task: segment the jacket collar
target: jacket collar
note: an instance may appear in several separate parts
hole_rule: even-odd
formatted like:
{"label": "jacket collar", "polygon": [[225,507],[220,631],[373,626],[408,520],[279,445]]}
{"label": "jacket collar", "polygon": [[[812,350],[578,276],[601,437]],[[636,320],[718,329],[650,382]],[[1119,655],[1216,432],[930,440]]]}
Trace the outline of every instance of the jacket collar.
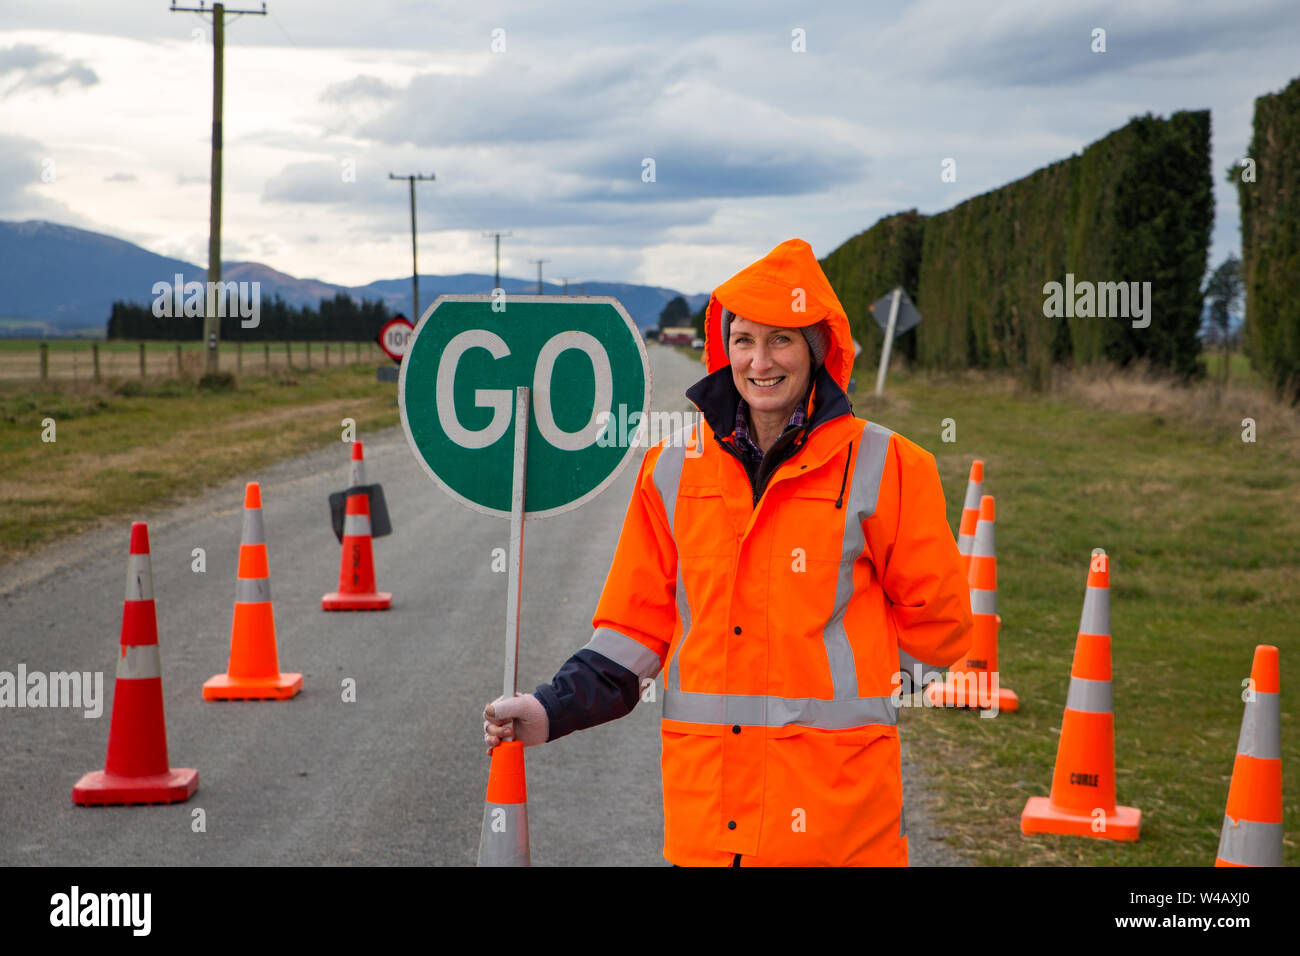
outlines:
{"label": "jacket collar", "polygon": [[[732,435],[740,396],[734,384],[730,365],[726,365],[707,375],[688,389],[685,394],[698,408],[715,435],[722,439]],[[806,426],[806,433],[812,431],[820,425],[844,415],[852,415],[852,407],[847,395],[824,366],[820,364],[813,378],[813,409]]]}

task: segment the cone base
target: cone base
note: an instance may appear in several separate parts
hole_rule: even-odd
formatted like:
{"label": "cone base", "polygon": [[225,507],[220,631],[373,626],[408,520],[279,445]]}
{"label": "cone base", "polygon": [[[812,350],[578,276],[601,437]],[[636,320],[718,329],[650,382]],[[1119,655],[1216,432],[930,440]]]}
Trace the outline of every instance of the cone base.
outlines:
{"label": "cone base", "polygon": [[[992,710],[979,701],[980,694],[978,689],[968,694],[968,684],[964,681],[955,681],[950,674],[945,680],[932,682],[926,689],[927,700],[932,706],[940,707]],[[1018,696],[1009,688],[999,687],[997,694],[998,711],[1013,712],[1018,711]]]}
{"label": "cone base", "polygon": [[137,777],[129,777],[97,771],[86,774],[73,788],[72,797],[74,804],[90,806],[166,804],[182,802],[188,799],[198,788],[198,770],[191,768],[177,768],[162,774]]}
{"label": "cone base", "polygon": [[385,610],[390,608],[391,604],[392,594],[384,592],[349,594],[335,592],[322,596],[322,609],[327,611],[342,610]]}
{"label": "cone base", "polygon": [[203,684],[202,695],[204,700],[285,700],[294,697],[302,689],[302,674],[294,673],[282,673],[273,678],[259,679],[248,679],[232,678],[228,673],[214,676]]}
{"label": "cone base", "polygon": [[1124,842],[1136,842],[1139,838],[1141,811],[1133,807],[1117,806],[1113,814],[1107,815],[1104,831],[1098,832],[1093,831],[1094,819],[1091,815],[1071,813],[1052,807],[1049,798],[1038,796],[1028,800],[1021,817],[1021,830],[1026,835],[1042,833],[1081,836]]}

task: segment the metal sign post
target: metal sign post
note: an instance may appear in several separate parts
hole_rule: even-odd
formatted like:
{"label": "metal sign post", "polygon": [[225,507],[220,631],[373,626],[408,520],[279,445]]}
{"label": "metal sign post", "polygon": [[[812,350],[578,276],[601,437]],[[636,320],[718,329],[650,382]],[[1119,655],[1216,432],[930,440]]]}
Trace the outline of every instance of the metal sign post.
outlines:
{"label": "metal sign post", "polygon": [[878,397],[882,395],[896,328],[901,288],[895,288],[892,294],[889,317],[885,333],[875,390],[875,395]]}
{"label": "metal sign post", "polygon": [[[424,314],[406,345],[399,378],[399,406],[406,439],[421,468],[448,494],[469,509],[510,520],[503,693],[508,700],[516,694],[522,596],[522,554],[525,520],[572,511],[608,487],[632,458],[633,441],[611,441],[610,423],[649,413],[651,390],[649,360],[636,325],[615,298],[532,296],[512,300],[494,296],[443,296]],[[530,859],[522,745],[513,741],[498,745],[493,753],[478,860],[482,866],[528,866]]]}
{"label": "metal sign post", "polygon": [[522,554],[525,513],[528,440],[528,428],[530,400],[528,387],[518,387],[516,391],[515,414],[515,433],[508,563],[509,577],[507,600],[504,685],[502,694],[508,699],[513,698],[517,690],[517,669],[519,637],[520,603],[522,588]]}

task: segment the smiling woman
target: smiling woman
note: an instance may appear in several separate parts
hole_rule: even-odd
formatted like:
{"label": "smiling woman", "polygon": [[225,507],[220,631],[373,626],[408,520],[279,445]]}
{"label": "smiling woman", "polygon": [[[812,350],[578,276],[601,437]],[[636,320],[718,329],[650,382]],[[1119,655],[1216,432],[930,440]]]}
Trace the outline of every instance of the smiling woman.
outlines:
{"label": "smiling woman", "polygon": [[707,375],[686,392],[704,417],[687,441],[663,441],[646,453],[593,624],[593,638],[534,694],[493,701],[483,711],[488,750],[508,739],[532,746],[626,715],[661,671],[665,858],[678,865],[905,865],[908,860],[894,694],[903,662],[945,667],[969,646],[970,603],[933,456],[888,429],[853,416],[845,391],[854,356],[846,314],[806,242],[794,238],[716,288],[705,312]]}

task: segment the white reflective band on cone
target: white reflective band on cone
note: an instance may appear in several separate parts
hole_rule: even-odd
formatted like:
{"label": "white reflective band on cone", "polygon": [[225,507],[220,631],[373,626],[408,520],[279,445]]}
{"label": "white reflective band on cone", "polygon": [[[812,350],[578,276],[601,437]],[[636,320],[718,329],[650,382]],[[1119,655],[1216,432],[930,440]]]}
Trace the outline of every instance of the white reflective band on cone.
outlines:
{"label": "white reflective band on cone", "polygon": [[664,686],[663,719],[703,724],[778,727],[800,725],[818,729],[839,730],[874,724],[897,725],[897,711],[890,697],[872,697],[838,700],[781,698],[752,695],[738,695],[687,693]]}
{"label": "white reflective band on cone", "polygon": [[969,592],[972,614],[979,614],[993,615],[997,613],[997,591],[970,588]]}
{"label": "white reflective band on cone", "polygon": [[148,645],[121,645],[115,676],[119,679],[144,679],[161,677],[161,667],[159,647],[156,643]]}
{"label": "white reflective band on cone", "polygon": [[1217,856],[1224,861],[1246,866],[1264,866],[1279,867],[1283,865],[1283,825],[1279,823],[1264,823],[1244,820],[1234,821],[1225,814]]}
{"label": "white reflective band on cone", "polygon": [[1092,713],[1113,713],[1112,688],[1111,682],[1086,679],[1072,676],[1070,682],[1067,698],[1066,707],[1076,711]]}
{"label": "white reflective band on cone", "polygon": [[148,600],[154,600],[152,580],[150,554],[129,554],[126,575],[125,600],[131,601]]}
{"label": "white reflective band on cone", "polygon": [[1084,603],[1078,632],[1085,634],[1110,636],[1109,615],[1109,589],[1088,586],[1086,590]]}
{"label": "white reflective band on cone", "polygon": [[478,861],[480,867],[495,866],[507,867],[531,866],[528,832],[527,804],[502,804],[486,803],[481,834]]}
{"label": "white reflective band on cone", "polygon": [[963,511],[974,511],[978,512],[981,499],[983,495],[982,486],[982,481],[978,482],[969,480],[963,507]]}
{"label": "white reflective band on cone", "polygon": [[1281,759],[1280,724],[1280,697],[1279,693],[1256,692],[1254,701],[1246,701],[1236,753],[1260,759]]}
{"label": "white reflective band on cone", "polygon": [[265,533],[262,512],[260,508],[248,509],[244,510],[241,544],[265,544]]}
{"label": "white reflective band on cone", "polygon": [[237,579],[235,601],[241,603],[263,603],[271,600],[270,583],[268,577],[259,579]]}
{"label": "white reflective band on cone", "polygon": [[370,519],[368,515],[346,515],[344,521],[344,527],[343,534],[346,536],[369,536],[371,533]]}
{"label": "white reflective band on cone", "polygon": [[977,557],[995,557],[995,521],[980,520],[977,524],[973,549],[971,553],[972,558]]}
{"label": "white reflective band on cone", "polygon": [[348,487],[353,488],[365,485],[364,474],[364,460],[352,460],[350,468],[349,482]]}
{"label": "white reflective band on cone", "polygon": [[659,656],[637,641],[609,628],[598,628],[584,649],[589,649],[607,658],[643,678],[656,676],[660,670]]}
{"label": "white reflective band on cone", "polygon": [[974,534],[959,534],[957,542],[959,554],[966,555],[970,554],[974,544]]}

